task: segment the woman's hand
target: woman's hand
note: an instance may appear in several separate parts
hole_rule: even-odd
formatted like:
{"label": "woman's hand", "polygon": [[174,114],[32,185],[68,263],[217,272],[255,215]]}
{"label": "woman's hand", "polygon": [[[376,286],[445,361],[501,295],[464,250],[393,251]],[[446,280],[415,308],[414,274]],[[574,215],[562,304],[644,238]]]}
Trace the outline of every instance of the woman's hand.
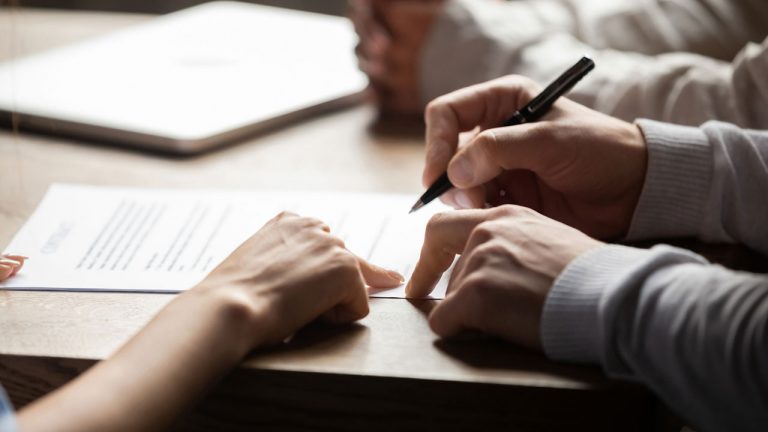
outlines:
{"label": "woman's hand", "polygon": [[[445,202],[458,208],[478,208],[508,204],[522,205],[577,228],[594,237],[609,239],[620,237],[627,233],[644,181],[647,162],[647,152],[644,138],[637,126],[596,112],[562,97],[541,121],[510,127],[497,127],[538,94],[541,88],[529,79],[519,76],[509,76],[453,92],[431,102],[426,111],[426,163],[423,174],[424,185],[429,185],[446,170],[456,189],[442,196]],[[463,146],[459,142],[459,134],[465,131],[475,131]]]}
{"label": "woman's hand", "polygon": [[94,431],[166,430],[182,411],[240,362],[249,351],[258,346],[281,341],[315,318],[323,316],[335,322],[348,322],[364,317],[368,311],[366,283],[376,287],[396,286],[403,281],[400,275],[374,266],[356,257],[346,249],[340,240],[330,234],[327,226],[317,220],[284,213],[274,218],[236,250],[196,287],[176,297],[146,326],[109,359],[99,363],[73,382],[24,409],[19,416],[21,430]]}
{"label": "woman's hand", "polygon": [[258,232],[235,251],[192,291],[202,292],[223,291],[237,302],[242,301],[252,320],[245,332],[251,337],[250,346],[281,341],[309,322],[321,315],[333,322],[340,323],[355,321],[367,315],[368,307],[366,284],[378,288],[394,287],[402,283],[403,279],[398,273],[380,268],[367,262],[348,251],[341,240],[329,233],[329,227],[321,221],[288,213],[282,213],[270,221]]}
{"label": "woman's hand", "polygon": [[16,274],[20,271],[27,257],[16,255],[4,254],[0,256],[0,282],[3,281]]}

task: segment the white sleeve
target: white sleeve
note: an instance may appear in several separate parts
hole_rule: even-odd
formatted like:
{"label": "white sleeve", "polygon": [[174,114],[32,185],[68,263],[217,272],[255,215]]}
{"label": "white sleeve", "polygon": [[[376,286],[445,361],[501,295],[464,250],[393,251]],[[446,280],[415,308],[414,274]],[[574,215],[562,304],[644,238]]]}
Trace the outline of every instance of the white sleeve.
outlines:
{"label": "white sleeve", "polygon": [[[545,84],[571,65],[583,54],[592,54],[598,66],[594,72],[575,88],[570,97],[586,105],[618,117],[630,120],[641,117],[692,125],[711,119],[727,121],[746,127],[759,127],[768,123],[762,107],[768,100],[768,91],[762,83],[768,69],[765,47],[753,46],[741,53],[733,63],[728,63],[749,41],[760,42],[768,33],[768,2],[761,0],[691,0],[663,1],[535,0],[508,2],[469,0],[450,0],[436,23],[421,56],[421,97],[425,104],[437,96],[456,89],[511,73],[527,75]],[[670,51],[678,53],[659,56],[648,55]],[[693,53],[712,56],[718,60]]]}
{"label": "white sleeve", "polygon": [[544,84],[570,66],[580,54],[591,54],[596,63],[596,69],[569,93],[569,98],[604,113],[630,121],[640,117],[679,124],[697,126],[709,120],[725,121],[745,128],[768,129],[768,86],[765,78],[768,74],[768,37],[761,45],[749,44],[730,63],[688,53],[676,53],[653,56],[608,50],[595,50],[567,35],[561,34],[552,36],[520,51],[518,73],[533,77]]}

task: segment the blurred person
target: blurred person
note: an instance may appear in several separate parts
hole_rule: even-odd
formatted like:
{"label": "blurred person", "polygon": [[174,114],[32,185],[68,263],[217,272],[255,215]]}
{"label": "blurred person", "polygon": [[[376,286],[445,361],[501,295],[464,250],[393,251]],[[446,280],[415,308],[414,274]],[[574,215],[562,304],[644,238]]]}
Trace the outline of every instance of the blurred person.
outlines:
{"label": "blurred person", "polygon": [[525,75],[540,81],[550,81],[582,54],[590,54],[598,64],[596,70],[571,92],[571,99],[597,110],[628,121],[641,117],[694,126],[715,118],[749,128],[768,128],[768,114],[763,108],[768,102],[768,89],[762,84],[768,65],[753,58],[758,43],[768,36],[768,1],[758,0],[351,0],[350,14],[360,38],[358,53],[360,68],[370,76],[372,90],[384,109],[408,113],[421,113],[427,102],[450,91],[511,73]]}

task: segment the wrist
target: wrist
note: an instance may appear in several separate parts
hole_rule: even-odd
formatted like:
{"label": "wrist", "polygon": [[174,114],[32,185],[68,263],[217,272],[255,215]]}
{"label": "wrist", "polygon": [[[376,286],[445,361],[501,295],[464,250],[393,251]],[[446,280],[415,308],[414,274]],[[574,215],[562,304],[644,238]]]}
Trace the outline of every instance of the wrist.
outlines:
{"label": "wrist", "polygon": [[633,123],[623,122],[625,126],[621,141],[626,155],[622,170],[625,183],[622,194],[624,198],[621,213],[618,219],[622,221],[622,226],[618,237],[623,239],[629,231],[633,216],[636,210],[643,188],[648,167],[648,152],[645,138],[641,129],[638,125]]}
{"label": "wrist", "polygon": [[245,290],[238,287],[218,286],[202,284],[179,296],[177,300],[189,314],[197,314],[196,319],[208,322],[211,331],[209,336],[211,343],[224,351],[227,355],[228,360],[237,363],[254,348],[265,342],[268,324],[264,322],[268,316],[265,303],[252,298]]}

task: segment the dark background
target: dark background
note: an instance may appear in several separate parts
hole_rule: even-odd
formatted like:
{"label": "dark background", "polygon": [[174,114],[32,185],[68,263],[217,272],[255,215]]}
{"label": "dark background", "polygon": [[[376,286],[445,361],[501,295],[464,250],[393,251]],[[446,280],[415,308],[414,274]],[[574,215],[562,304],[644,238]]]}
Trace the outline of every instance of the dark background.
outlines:
{"label": "dark background", "polygon": [[[174,11],[205,2],[198,0],[0,0],[0,5],[13,5],[27,7],[37,7],[67,9],[77,9],[132,12],[149,13],[165,13]],[[243,0],[247,2],[270,5],[330,14],[337,15],[346,15],[347,0]]]}

